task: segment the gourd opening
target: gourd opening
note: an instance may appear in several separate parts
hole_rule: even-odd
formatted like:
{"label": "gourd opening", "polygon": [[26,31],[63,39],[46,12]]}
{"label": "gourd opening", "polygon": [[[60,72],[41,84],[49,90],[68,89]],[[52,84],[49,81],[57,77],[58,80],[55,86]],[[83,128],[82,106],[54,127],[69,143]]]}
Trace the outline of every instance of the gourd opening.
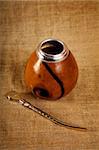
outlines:
{"label": "gourd opening", "polygon": [[49,39],[45,40],[42,42],[40,44],[37,51],[37,55],[42,61],[50,63],[58,62],[63,60],[67,58],[69,54],[69,50],[68,49],[62,41],[54,39]]}
{"label": "gourd opening", "polygon": [[57,40],[50,40],[46,41],[42,43],[40,48],[42,52],[43,52],[48,55],[55,55],[60,54],[63,50],[63,44]]}

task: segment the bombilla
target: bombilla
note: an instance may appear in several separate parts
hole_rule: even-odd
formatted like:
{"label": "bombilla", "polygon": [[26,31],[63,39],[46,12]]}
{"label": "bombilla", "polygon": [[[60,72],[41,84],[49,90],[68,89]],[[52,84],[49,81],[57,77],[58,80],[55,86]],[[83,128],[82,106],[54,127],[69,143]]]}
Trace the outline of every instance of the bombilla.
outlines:
{"label": "bombilla", "polygon": [[87,128],[76,126],[71,125],[60,120],[49,114],[37,107],[33,105],[26,100],[25,99],[21,99],[13,98],[12,96],[8,95],[6,95],[6,98],[10,101],[11,101],[21,104],[22,106],[35,112],[41,116],[45,118],[58,125],[65,127],[69,129],[80,131],[87,131]]}

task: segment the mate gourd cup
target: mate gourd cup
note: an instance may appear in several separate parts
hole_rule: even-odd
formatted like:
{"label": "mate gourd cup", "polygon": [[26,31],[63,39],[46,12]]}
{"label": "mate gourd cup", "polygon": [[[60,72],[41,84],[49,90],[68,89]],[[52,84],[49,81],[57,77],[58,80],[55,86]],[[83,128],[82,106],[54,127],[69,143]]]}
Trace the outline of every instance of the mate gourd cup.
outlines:
{"label": "mate gourd cup", "polygon": [[41,99],[50,100],[56,100],[61,98],[62,97],[67,95],[74,87],[77,81],[78,75],[78,69],[77,64],[74,57],[71,52],[62,41],[53,39],[47,39],[40,43],[36,51],[33,52],[28,61],[26,66],[25,73],[25,82],[27,87],[34,95],[35,96]]}

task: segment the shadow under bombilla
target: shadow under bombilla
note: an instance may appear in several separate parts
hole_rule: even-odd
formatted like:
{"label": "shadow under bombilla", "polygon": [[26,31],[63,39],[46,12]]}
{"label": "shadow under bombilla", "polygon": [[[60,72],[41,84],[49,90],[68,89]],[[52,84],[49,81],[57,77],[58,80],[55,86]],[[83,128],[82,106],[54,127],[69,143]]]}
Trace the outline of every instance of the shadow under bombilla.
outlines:
{"label": "shadow under bombilla", "polygon": [[41,42],[36,51],[33,52],[28,61],[26,66],[25,73],[25,82],[28,89],[33,92],[34,96],[35,96],[41,99],[50,100],[55,100],[59,99],[64,96],[68,94],[75,86],[77,81],[78,75],[78,69],[77,64],[74,57],[71,52],[62,41],[53,39],[48,39]]}

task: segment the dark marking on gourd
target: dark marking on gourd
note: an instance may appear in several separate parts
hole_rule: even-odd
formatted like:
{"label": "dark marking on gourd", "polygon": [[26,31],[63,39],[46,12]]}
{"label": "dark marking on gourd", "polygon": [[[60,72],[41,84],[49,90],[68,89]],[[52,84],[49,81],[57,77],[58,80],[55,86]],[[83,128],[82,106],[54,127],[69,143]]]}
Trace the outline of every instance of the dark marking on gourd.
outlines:
{"label": "dark marking on gourd", "polygon": [[49,97],[49,93],[46,89],[39,87],[34,87],[33,91],[34,95],[45,98],[48,97]]}
{"label": "dark marking on gourd", "polygon": [[41,75],[39,73],[38,77],[41,78]]}
{"label": "dark marking on gourd", "polygon": [[51,69],[47,63],[43,62],[42,62],[45,67],[47,70],[51,75],[54,79],[55,81],[56,79],[56,81],[59,85],[61,89],[61,94],[58,98],[58,99],[62,97],[64,94],[64,88],[63,83],[57,76]]}

